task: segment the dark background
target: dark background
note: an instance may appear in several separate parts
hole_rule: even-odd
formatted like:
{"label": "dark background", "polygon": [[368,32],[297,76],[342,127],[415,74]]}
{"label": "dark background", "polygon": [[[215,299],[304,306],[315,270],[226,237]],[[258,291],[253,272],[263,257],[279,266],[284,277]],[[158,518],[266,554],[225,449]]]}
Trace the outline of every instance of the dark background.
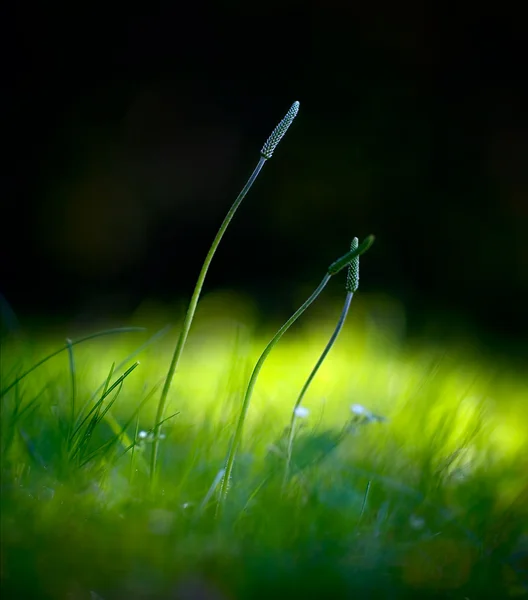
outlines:
{"label": "dark background", "polygon": [[[118,4],[21,5],[6,18],[9,51],[5,75],[4,146],[8,154],[3,192],[0,290],[18,315],[62,316],[102,312],[128,314],[145,298],[174,299],[189,298],[204,257],[219,224],[257,162],[262,144],[295,99],[301,101],[300,114],[239,210],[213,262],[205,288],[230,287],[255,296],[263,309],[288,314],[298,305],[297,287],[309,289],[319,282],[328,264],[347,250],[352,236],[377,235],[376,244],[362,262],[361,292],[387,292],[404,302],[411,330],[440,315],[449,324],[451,316],[522,345],[528,329],[528,149],[526,65],[524,55],[525,20],[506,2],[486,7],[428,9],[427,3],[386,1],[359,3],[326,0],[276,3],[198,2],[145,3],[141,9]],[[328,295],[342,294],[341,286],[332,285]]]}

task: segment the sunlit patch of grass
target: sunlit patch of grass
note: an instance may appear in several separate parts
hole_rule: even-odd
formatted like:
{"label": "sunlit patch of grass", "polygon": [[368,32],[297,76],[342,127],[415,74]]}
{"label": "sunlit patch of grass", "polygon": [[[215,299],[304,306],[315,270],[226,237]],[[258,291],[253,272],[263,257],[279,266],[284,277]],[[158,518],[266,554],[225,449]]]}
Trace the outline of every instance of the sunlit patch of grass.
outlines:
{"label": "sunlit patch of grass", "polygon": [[[273,332],[255,336],[254,310],[226,293],[204,297],[168,397],[167,416],[160,445],[160,487],[155,492],[150,488],[148,467],[156,409],[155,393],[133,418],[142,401],[164,379],[177,326],[136,355],[132,354],[166,322],[158,312],[155,327],[146,332],[97,339],[72,347],[75,364],[75,411],[92,408],[113,364],[117,366],[109,381],[114,382],[137,361],[141,362],[125,379],[110,412],[121,427],[130,420],[126,434],[83,466],[68,459],[67,444],[72,394],[71,364],[66,350],[29,375],[2,397],[2,585],[7,597],[57,598],[90,598],[90,590],[103,598],[185,597],[185,589],[209,588],[209,597],[263,597],[313,592],[338,597],[493,597],[523,594],[523,541],[528,520],[528,442],[524,424],[528,381],[463,349],[406,346],[399,333],[375,325],[369,317],[370,304],[359,299],[343,332],[306,394],[293,450],[291,477],[284,489],[285,434],[297,395],[334,326],[329,306],[315,324],[308,319],[283,338],[264,365],[255,390],[224,512],[215,518],[216,483],[224,463],[250,372]],[[5,341],[2,347],[2,390],[15,376],[63,343],[56,339],[38,339],[22,350]],[[86,453],[114,439],[117,432],[105,418],[93,428]]]}

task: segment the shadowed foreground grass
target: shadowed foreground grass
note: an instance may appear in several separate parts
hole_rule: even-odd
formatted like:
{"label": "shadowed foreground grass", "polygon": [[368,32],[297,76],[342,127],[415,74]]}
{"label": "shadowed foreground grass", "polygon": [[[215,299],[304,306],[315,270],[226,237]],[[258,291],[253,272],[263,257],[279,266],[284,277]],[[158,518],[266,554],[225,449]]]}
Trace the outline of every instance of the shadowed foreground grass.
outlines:
{"label": "shadowed foreground grass", "polygon": [[[169,395],[168,419],[160,446],[160,476],[156,489],[149,488],[148,465],[157,398],[168,364],[177,326],[120,365],[155,333],[156,329],[96,339],[71,347],[34,371],[2,396],[1,561],[2,598],[67,599],[217,599],[291,597],[372,598],[503,598],[528,596],[528,447],[525,411],[528,383],[502,365],[476,358],[471,349],[404,346],[390,331],[370,326],[366,308],[358,301],[338,342],[319,371],[302,405],[308,409],[294,441],[290,481],[283,487],[287,428],[297,395],[326,342],[338,310],[318,311],[283,339],[265,365],[256,388],[226,504],[218,519],[215,512],[218,488],[213,485],[222,467],[251,369],[274,330],[256,334],[248,314],[211,319],[219,310],[205,297]],[[50,335],[40,340],[9,338],[2,343],[2,389],[64,341]],[[85,421],[101,394],[117,384]]]}

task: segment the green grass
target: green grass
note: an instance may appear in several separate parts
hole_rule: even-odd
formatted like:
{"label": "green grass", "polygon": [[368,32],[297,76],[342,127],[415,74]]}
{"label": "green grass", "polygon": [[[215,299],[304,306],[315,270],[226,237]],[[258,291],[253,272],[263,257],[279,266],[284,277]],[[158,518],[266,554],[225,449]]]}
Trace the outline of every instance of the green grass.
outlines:
{"label": "green grass", "polygon": [[[159,441],[159,486],[150,486],[149,465],[159,395],[179,327],[163,332],[138,353],[133,353],[165,325],[159,309],[155,322],[138,313],[132,325],[148,325],[148,330],[97,338],[71,346],[30,373],[1,397],[1,564],[2,598],[66,599],[207,598],[331,597],[336,598],[502,598],[527,596],[528,450],[525,409],[528,381],[490,357],[480,357],[472,346],[440,348],[402,343],[395,331],[377,329],[370,318],[372,303],[359,294],[339,338],[302,400],[310,415],[298,419],[288,482],[283,486],[291,412],[298,394],[334,327],[341,307],[314,306],[303,320],[285,335],[264,364],[249,408],[228,495],[220,515],[216,510],[220,478],[251,371],[276,327],[257,332],[252,308],[227,295],[209,294],[199,306],[191,335],[167,400],[164,436]],[[2,389],[65,342],[57,336],[3,340],[1,358]],[[360,404],[386,422],[351,413],[352,404]]]}

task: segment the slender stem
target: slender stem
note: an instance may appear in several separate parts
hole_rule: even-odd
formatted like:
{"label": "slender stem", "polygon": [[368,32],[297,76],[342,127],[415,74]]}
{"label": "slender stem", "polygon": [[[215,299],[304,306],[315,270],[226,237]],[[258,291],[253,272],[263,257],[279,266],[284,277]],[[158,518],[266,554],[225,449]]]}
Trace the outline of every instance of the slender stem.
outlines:
{"label": "slender stem", "polygon": [[362,506],[357,525],[358,527],[360,523],[364,514],[371,486],[371,480],[369,480],[367,484],[367,485],[363,501]]}
{"label": "slender stem", "polygon": [[307,300],[279,330],[266,347],[255,366],[250,379],[243,402],[233,439],[227,457],[224,477],[222,482],[220,502],[224,501],[226,497],[236,452],[240,443],[244,423],[248,410],[253,390],[259,374],[265,360],[273,348],[283,335],[291,326],[315,300],[320,294],[330,279],[331,275],[327,273],[317,288]]}
{"label": "slender stem", "polygon": [[323,352],[306,381],[298,397],[293,409],[290,424],[287,451],[287,455],[284,482],[284,486],[288,481],[291,460],[296,416],[296,410],[300,405],[313,379],[336,340],[343,326],[346,319],[353,296],[353,292],[348,292],[345,301],[339,320],[333,333]]}
{"label": "slender stem", "polygon": [[207,272],[217,248],[236,211],[256,179],[267,159],[261,155],[258,163],[249,179],[231,207],[219,229],[202,266],[184,321],[165,381],[159,401],[155,420],[156,424],[153,432],[154,438],[152,449],[150,469],[151,482],[154,480],[158,453],[161,425],[165,411],[168,393],[181,355],[186,342]]}
{"label": "slender stem", "polygon": [[69,364],[70,368],[71,382],[71,416],[69,425],[68,429],[69,431],[68,436],[70,436],[72,432],[75,425],[76,392],[76,369],[73,351],[72,342],[68,337],[66,343],[68,347]]}
{"label": "slender stem", "polygon": [[130,473],[129,474],[129,485],[131,485],[133,481],[135,464],[136,448],[138,438],[139,424],[139,410],[137,414],[136,421],[135,430],[133,439],[134,441],[131,447]]}

